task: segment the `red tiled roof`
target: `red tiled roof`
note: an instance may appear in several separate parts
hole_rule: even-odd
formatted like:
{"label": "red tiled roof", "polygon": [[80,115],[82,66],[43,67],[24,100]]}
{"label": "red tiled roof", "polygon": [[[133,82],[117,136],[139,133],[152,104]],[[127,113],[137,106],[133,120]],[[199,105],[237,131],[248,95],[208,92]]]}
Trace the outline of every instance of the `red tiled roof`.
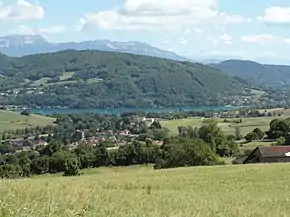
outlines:
{"label": "red tiled roof", "polygon": [[[290,146],[273,146],[271,147],[259,147],[259,149],[261,152],[261,154],[265,157],[286,157],[286,153],[289,153],[290,154]],[[290,157],[290,155],[288,156]]]}

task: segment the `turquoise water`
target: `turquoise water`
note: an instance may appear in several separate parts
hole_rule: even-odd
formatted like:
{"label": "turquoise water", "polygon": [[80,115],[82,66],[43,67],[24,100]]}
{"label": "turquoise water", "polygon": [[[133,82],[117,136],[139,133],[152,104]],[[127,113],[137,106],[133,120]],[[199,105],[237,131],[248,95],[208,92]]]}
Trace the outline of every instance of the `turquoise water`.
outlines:
{"label": "turquoise water", "polygon": [[172,112],[179,111],[219,111],[232,110],[240,108],[242,107],[237,106],[211,106],[198,107],[190,106],[184,106],[180,107],[176,107],[154,108],[115,108],[101,109],[95,108],[79,109],[61,108],[39,109],[32,109],[30,113],[44,114],[42,115],[61,114],[83,113],[93,113],[108,114],[112,114],[117,115],[125,113],[132,112],[140,111],[148,113]]}

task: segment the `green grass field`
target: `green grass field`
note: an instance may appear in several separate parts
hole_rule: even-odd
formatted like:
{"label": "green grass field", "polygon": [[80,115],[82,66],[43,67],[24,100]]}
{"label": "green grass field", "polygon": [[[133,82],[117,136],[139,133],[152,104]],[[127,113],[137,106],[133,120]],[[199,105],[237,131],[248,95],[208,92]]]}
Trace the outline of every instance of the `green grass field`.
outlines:
{"label": "green grass field", "polygon": [[77,81],[69,81],[63,80],[65,81],[62,81],[51,83],[46,84],[45,86],[62,85],[70,84],[77,83],[79,82]]}
{"label": "green grass field", "polygon": [[28,127],[44,126],[48,125],[53,124],[53,123],[55,119],[53,118],[37,115],[24,116],[19,114],[19,113],[7,111],[0,110],[0,133],[4,131],[9,130],[22,129]]}
{"label": "green grass field", "polygon": [[265,164],[261,165],[226,166],[185,168],[156,171],[149,167],[103,168],[85,171],[85,175],[74,178],[51,176],[45,176],[21,180],[0,180],[0,216],[6,217],[15,216],[43,217],[48,216],[69,217],[73,216],[104,217],[130,217],[137,216],[160,217],[166,216],[189,217],[280,217],[290,216],[290,201],[289,197],[290,183],[290,164]]}
{"label": "green grass field", "polygon": [[260,141],[255,141],[253,142],[248,143],[241,145],[240,144],[239,150],[242,152],[240,153],[244,153],[247,149],[247,151],[252,151],[258,146],[272,146],[274,142]]}
{"label": "green grass field", "polygon": [[68,79],[72,77],[75,73],[76,72],[66,72],[62,74],[63,75],[59,77],[61,82],[62,81],[63,81]]}
{"label": "green grass field", "polygon": [[[265,131],[269,129],[269,123],[276,117],[263,117],[259,118],[246,118],[242,119],[242,123],[237,124],[231,123],[224,123],[223,120],[225,119],[217,119],[218,123],[218,127],[219,125],[223,131],[228,134],[233,134],[235,131],[235,127],[239,127],[241,132],[241,134],[245,135],[250,132],[254,130],[255,128],[259,128]],[[204,119],[198,118],[190,118],[186,119],[174,120],[167,121],[163,121],[161,122],[162,126],[168,128],[174,136],[175,134],[176,136],[178,126],[186,126],[199,127],[201,126]]]}
{"label": "green grass field", "polygon": [[264,94],[267,94],[265,93],[267,92],[263,91],[252,89],[251,91],[251,95],[255,97],[257,99],[261,98]]}
{"label": "green grass field", "polygon": [[36,81],[35,81],[30,85],[33,87],[40,86],[41,85],[45,85],[46,84],[49,79],[50,81],[50,78],[44,78],[46,77],[40,79]]}

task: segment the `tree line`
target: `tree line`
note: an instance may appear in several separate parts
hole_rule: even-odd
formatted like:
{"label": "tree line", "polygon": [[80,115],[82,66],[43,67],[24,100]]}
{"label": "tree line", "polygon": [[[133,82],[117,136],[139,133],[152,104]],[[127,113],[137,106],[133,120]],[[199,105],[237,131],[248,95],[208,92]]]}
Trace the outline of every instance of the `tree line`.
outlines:
{"label": "tree line", "polygon": [[[72,149],[60,141],[53,140],[46,147],[39,147],[35,150],[31,150],[0,155],[0,177],[5,178],[17,178],[50,173],[57,173],[61,172],[67,176],[72,176],[79,175],[81,169],[105,166],[126,166],[138,164],[154,164],[155,169],[203,165],[214,165],[223,164],[219,157],[232,156],[236,155],[238,150],[236,145],[231,137],[224,135],[220,128],[217,126],[216,122],[210,121],[205,123],[198,129],[193,131],[189,128],[176,137],[166,137],[161,145],[155,143],[149,138],[145,138],[145,142],[136,140],[128,143],[116,149],[109,149],[105,142],[95,146],[83,143]],[[155,123],[151,128],[160,128],[159,124]]]}

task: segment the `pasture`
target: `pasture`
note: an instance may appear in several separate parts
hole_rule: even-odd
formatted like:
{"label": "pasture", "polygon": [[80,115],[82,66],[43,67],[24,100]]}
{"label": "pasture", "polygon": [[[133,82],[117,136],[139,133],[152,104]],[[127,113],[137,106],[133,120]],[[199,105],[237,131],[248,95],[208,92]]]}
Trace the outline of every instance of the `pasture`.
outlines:
{"label": "pasture", "polygon": [[[235,124],[237,123],[226,123],[225,124],[224,119],[216,119],[217,122],[218,120],[218,125],[225,133],[230,134],[234,134],[235,130],[235,127],[239,127],[242,135],[246,135],[252,131],[256,128],[260,128],[261,130],[265,131],[269,129],[269,125],[272,119],[276,118],[278,117],[260,117],[258,118],[243,118],[241,123]],[[175,120],[163,121],[161,122],[162,126],[168,128],[172,134],[172,135],[176,135],[178,132],[177,128],[179,127],[177,126],[192,126],[193,128],[201,126],[204,120],[205,119],[197,118],[188,118],[186,119]],[[231,121],[237,120],[239,119],[228,119]]]}
{"label": "pasture", "polygon": [[72,77],[75,73],[76,72],[66,72],[64,73],[59,77],[61,82],[62,81],[63,81],[68,79]]}
{"label": "pasture", "polygon": [[52,122],[56,119],[52,118],[38,115],[31,114],[30,116],[26,116],[20,115],[20,113],[8,111],[0,110],[0,133],[7,130],[23,129],[26,128],[40,126],[46,126],[54,123]]}
{"label": "pasture", "polygon": [[184,168],[155,171],[149,166],[142,166],[115,168],[101,168],[84,171],[84,176],[69,178],[58,175],[49,175],[20,180],[0,180],[0,216],[6,217],[15,216],[26,216],[35,217],[50,216],[69,217],[73,216],[104,217],[126,216],[130,217],[135,216],[161,217],[166,216],[189,217],[258,217],[289,216],[290,208],[289,192],[290,188],[290,164],[263,164],[254,165],[203,167]]}

